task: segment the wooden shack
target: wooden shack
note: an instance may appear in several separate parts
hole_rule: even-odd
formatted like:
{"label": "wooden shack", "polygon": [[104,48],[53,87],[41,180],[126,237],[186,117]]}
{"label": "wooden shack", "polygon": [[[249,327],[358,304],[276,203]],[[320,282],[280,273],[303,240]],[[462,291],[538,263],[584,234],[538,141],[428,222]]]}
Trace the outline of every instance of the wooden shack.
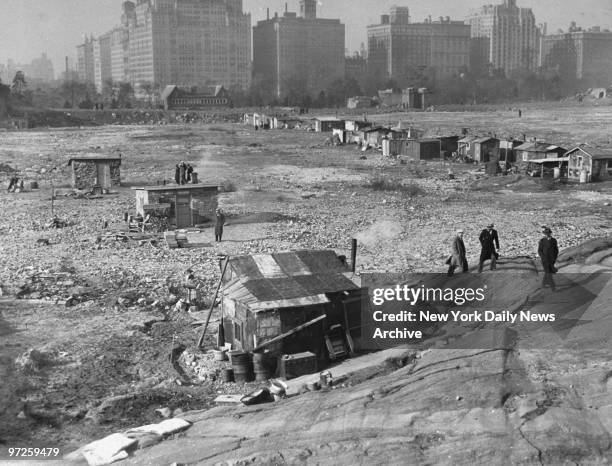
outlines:
{"label": "wooden shack", "polygon": [[499,160],[499,139],[491,137],[482,137],[474,140],[473,143],[473,159],[478,162],[482,163],[486,163],[491,161],[495,161]]}
{"label": "wooden shack", "polygon": [[518,162],[527,162],[531,160],[550,158],[557,158],[563,156],[566,151],[567,150],[559,146],[539,141],[530,141],[522,144],[515,148],[516,160]]}
{"label": "wooden shack", "polygon": [[308,351],[316,354],[319,362],[325,362],[328,356],[324,337],[332,326],[340,325],[356,343],[361,337],[361,313],[362,299],[367,299],[367,291],[356,284],[345,261],[330,250],[317,250],[230,257],[224,277],[222,308],[225,342],[232,344],[232,348],[251,351],[265,342],[289,332],[299,326],[312,322],[303,329],[266,347],[275,355],[298,353]]}
{"label": "wooden shack", "polygon": [[598,148],[586,145],[581,145],[567,152],[566,156],[568,159],[568,180],[580,182],[604,181],[612,179],[612,148]]}
{"label": "wooden shack", "polygon": [[136,195],[136,212],[144,217],[148,214],[167,217],[169,222],[177,228],[184,228],[206,223],[214,220],[216,209],[218,205],[218,197],[219,187],[215,184],[189,184],[185,185],[164,185],[132,188]]}
{"label": "wooden shack", "polygon": [[83,156],[70,158],[68,164],[72,170],[72,175],[71,184],[73,188],[80,189],[91,189],[98,188],[102,190],[109,189],[114,186],[120,186],[121,183],[120,170],[122,159],[120,156],[107,156],[99,154],[94,154]]}
{"label": "wooden shack", "polygon": [[449,158],[453,156],[453,153],[456,153],[458,150],[459,142],[459,136],[453,135],[447,136],[435,136],[430,139],[436,139],[440,141],[440,148],[443,157],[447,157]]}
{"label": "wooden shack", "polygon": [[405,155],[409,158],[416,160],[439,160],[441,157],[441,141],[437,139],[424,138],[426,139],[412,140],[408,140],[405,146],[405,153],[400,155]]}
{"label": "wooden shack", "polygon": [[315,130],[317,132],[331,132],[335,129],[344,129],[345,124],[344,121],[339,119],[335,117],[320,117],[314,118]]}

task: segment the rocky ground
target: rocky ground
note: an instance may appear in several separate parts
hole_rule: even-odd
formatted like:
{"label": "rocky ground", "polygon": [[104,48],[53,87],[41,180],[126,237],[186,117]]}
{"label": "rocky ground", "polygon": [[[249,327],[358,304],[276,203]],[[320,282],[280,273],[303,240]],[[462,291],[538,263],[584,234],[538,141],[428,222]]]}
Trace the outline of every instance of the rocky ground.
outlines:
{"label": "rocky ground", "polygon": [[[192,355],[198,335],[197,319],[173,307],[184,291],[180,287],[186,268],[192,268],[209,303],[219,275],[217,255],[328,247],[347,255],[351,237],[359,240],[357,271],[443,271],[450,237],[459,226],[464,229],[469,262],[477,261],[478,234],[485,224],[493,221],[500,234],[502,257],[535,255],[541,224],[550,226],[563,249],[611,233],[612,185],[604,183],[585,186],[550,185],[519,176],[486,178],[474,173],[475,166],[384,159],[378,151],[359,152],[355,147],[325,147],[323,135],[299,131],[256,131],[239,124],[222,123],[206,125],[121,126],[3,133],[0,151],[0,175],[17,172],[28,181],[37,181],[40,189],[17,193],[1,192],[0,288],[4,297],[0,304],[0,373],[4,374],[0,404],[0,438],[6,444],[29,444],[41,438],[70,449],[123,427],[156,420],[158,408],[189,410],[207,408],[218,393],[238,393],[249,389],[212,380],[207,375],[216,365],[211,361],[197,364],[198,371],[188,369],[193,361],[182,358],[175,365],[169,358],[181,345]],[[226,188],[219,202],[229,215],[223,244],[197,249],[168,249],[159,235],[149,234],[124,242],[108,232],[124,233],[123,212],[134,212],[133,187],[173,178],[173,166],[180,160],[191,161],[203,182],[220,181]],[[551,111],[525,112],[522,120],[510,120],[506,112],[409,114],[403,119],[430,132],[458,131],[467,126],[488,131],[556,135],[571,143],[588,136],[603,142],[608,137],[601,125],[612,119],[609,109],[579,109],[573,113]],[[123,154],[123,186],[107,196],[92,197],[68,189],[68,157],[85,153]],[[54,215],[66,223],[59,229],[48,225]],[[382,120],[398,119],[398,115],[377,115]],[[455,180],[446,180],[449,168],[457,175]],[[204,237],[213,239],[210,229],[203,230]],[[213,335],[205,341],[211,348]]]}

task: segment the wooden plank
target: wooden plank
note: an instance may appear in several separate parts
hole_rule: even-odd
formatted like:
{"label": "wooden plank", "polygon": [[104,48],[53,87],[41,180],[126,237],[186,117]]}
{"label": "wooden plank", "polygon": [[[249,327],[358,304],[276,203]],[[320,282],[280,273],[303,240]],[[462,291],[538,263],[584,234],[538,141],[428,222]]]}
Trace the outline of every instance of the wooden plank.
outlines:
{"label": "wooden plank", "polygon": [[282,340],[287,337],[292,335],[326,318],[326,315],[322,315],[290,330],[259,345],[252,350],[255,352],[271,344]]}

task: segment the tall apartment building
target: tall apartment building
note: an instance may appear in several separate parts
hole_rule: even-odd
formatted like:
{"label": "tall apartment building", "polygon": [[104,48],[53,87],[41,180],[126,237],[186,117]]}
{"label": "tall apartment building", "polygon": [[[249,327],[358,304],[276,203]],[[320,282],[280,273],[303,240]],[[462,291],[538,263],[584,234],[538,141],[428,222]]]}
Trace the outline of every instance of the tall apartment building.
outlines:
{"label": "tall apartment building", "polygon": [[253,62],[254,74],[260,76],[271,83],[278,97],[284,96],[289,88],[295,85],[302,86],[312,97],[327,89],[330,83],[336,79],[342,79],[345,75],[345,26],[337,19],[317,18],[317,0],[300,0],[299,5],[300,15],[286,10],[282,16],[275,14],[273,18],[259,21],[253,29]]}
{"label": "tall apartment building", "polygon": [[596,27],[585,30],[572,23],[567,32],[560,31],[554,34],[542,35],[542,44],[540,65],[545,69],[556,69],[561,76],[571,73],[573,78],[586,80],[589,86],[609,86],[612,81],[612,32]]}
{"label": "tall apartment building", "polygon": [[245,89],[250,85],[250,51],[251,47],[250,14],[242,13],[242,0],[139,0],[135,3],[125,1],[123,19],[128,35],[128,74],[134,87],[144,82],[160,86],[174,84],[182,87],[220,85],[230,88],[234,86]]}
{"label": "tall apartment building", "polygon": [[129,57],[128,53],[129,43],[129,37],[127,28],[122,27],[118,27],[109,32],[110,38],[110,71],[112,82],[128,82]]}
{"label": "tall apartment building", "polygon": [[85,38],[83,43],[77,46],[77,70],[80,81],[94,83],[95,81],[94,39],[92,36]]}
{"label": "tall apartment building", "polygon": [[438,21],[427,20],[422,23],[411,23],[408,8],[402,7],[392,7],[389,15],[382,15],[380,24],[368,26],[368,64],[370,74],[382,78],[393,78],[403,86],[415,78],[425,75],[434,79],[449,77],[464,71],[469,67],[470,47],[470,27],[460,21],[451,21],[449,17],[440,17]]}
{"label": "tall apartment building", "polygon": [[111,47],[111,33],[109,32],[100,36],[98,39],[94,39],[93,45],[94,55],[94,82],[97,92],[101,93],[104,87],[105,83],[112,79]]}
{"label": "tall apartment building", "polygon": [[532,10],[528,8],[518,8],[515,0],[505,0],[499,5],[486,5],[475,11],[471,12],[467,20],[471,28],[472,38],[485,39],[486,46],[480,49],[483,56],[475,60],[484,62],[496,69],[503,69],[507,74],[516,69],[522,69],[535,70],[538,62],[538,30]]}

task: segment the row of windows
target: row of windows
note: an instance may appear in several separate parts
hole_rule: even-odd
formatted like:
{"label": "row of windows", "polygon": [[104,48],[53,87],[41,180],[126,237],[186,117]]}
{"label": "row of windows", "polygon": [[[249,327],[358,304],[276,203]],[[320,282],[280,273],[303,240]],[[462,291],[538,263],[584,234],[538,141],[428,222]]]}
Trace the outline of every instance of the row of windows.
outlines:
{"label": "row of windows", "polygon": [[216,98],[212,99],[213,98],[201,99],[184,99],[179,98],[173,99],[169,102],[172,105],[221,105],[229,103],[227,99]]}

